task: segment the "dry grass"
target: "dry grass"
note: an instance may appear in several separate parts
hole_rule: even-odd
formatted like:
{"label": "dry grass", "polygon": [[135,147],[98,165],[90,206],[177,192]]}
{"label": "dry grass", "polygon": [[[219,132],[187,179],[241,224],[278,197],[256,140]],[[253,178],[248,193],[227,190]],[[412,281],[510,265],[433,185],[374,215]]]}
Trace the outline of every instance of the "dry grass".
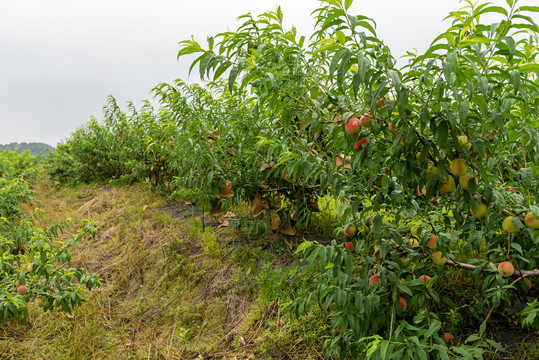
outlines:
{"label": "dry grass", "polygon": [[[86,218],[99,220],[101,229],[97,237],[87,241],[73,250],[72,266],[85,268],[100,275],[103,286],[88,293],[86,303],[71,315],[56,311],[44,313],[35,305],[30,305],[28,322],[22,323],[7,323],[0,325],[0,359],[193,359],[198,358],[233,359],[252,358],[257,340],[264,333],[267,319],[278,316],[273,302],[268,306],[259,303],[255,284],[237,267],[238,257],[235,251],[224,246],[232,241],[246,242],[245,234],[229,229],[199,229],[192,224],[200,220],[174,219],[159,210],[164,204],[164,198],[153,192],[146,183],[131,186],[98,188],[89,186],[56,189],[44,180],[34,185],[36,196],[34,204],[25,209],[29,214],[35,206],[43,209],[48,216],[43,219],[43,226],[70,217],[74,225],[71,231]],[[262,259],[256,252],[243,247],[255,269]]]}

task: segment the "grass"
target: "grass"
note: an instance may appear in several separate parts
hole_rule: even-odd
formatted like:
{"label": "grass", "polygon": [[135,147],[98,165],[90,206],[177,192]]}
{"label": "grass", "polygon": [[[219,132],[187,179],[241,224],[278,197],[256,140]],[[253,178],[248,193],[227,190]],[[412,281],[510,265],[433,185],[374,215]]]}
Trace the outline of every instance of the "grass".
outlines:
{"label": "grass", "polygon": [[[202,227],[200,218],[173,218],[159,209],[165,205],[165,199],[151,190],[147,183],[128,186],[87,186],[55,188],[44,179],[34,184],[36,198],[33,205],[23,209],[30,214],[35,206],[43,209],[48,216],[42,220],[44,225],[70,217],[74,225],[69,231],[75,231],[77,225],[87,218],[97,219],[102,229],[95,239],[84,242],[73,251],[72,265],[85,268],[100,275],[103,287],[86,294],[86,303],[71,314],[56,311],[44,313],[34,304],[30,304],[28,321],[0,324],[0,359],[187,359],[212,353],[216,359],[247,358],[272,359],[278,353],[293,354],[294,359],[307,359],[312,354],[323,351],[317,325],[307,332],[312,340],[298,344],[294,339],[297,320],[287,319],[281,314],[277,305],[290,298],[308,279],[297,267],[287,266],[292,260],[288,251],[278,253],[263,251],[278,239],[269,233],[249,242],[244,232],[225,228]],[[232,242],[249,245],[229,249],[226,245]]]}
{"label": "grass", "polygon": [[[72,264],[99,274],[104,286],[87,294],[87,302],[70,315],[55,310],[44,314],[36,305],[31,304],[28,321],[0,324],[0,358],[5,359],[149,359],[192,359],[211,356],[216,359],[323,359],[323,336],[330,334],[328,317],[313,305],[301,319],[295,319],[282,312],[282,305],[314,288],[316,275],[310,267],[299,267],[290,251],[271,232],[249,239],[244,232],[229,228],[203,227],[200,217],[173,217],[162,210],[166,202],[164,197],[152,191],[147,183],[128,186],[83,186],[68,188],[54,188],[46,180],[35,183],[36,197],[34,205],[24,208],[28,214],[37,206],[45,211],[44,225],[70,217],[73,223],[72,232],[84,218],[98,219],[101,229],[96,239],[86,241],[73,251]],[[473,311],[475,294],[481,291],[481,282],[474,282],[465,271],[456,269],[448,271],[439,268],[436,282],[443,297],[455,300],[457,307],[452,309],[440,303],[441,320],[460,342],[470,322],[461,315]],[[314,214],[312,221],[315,234],[330,237],[338,215],[338,203],[329,197],[318,199],[322,212]],[[535,344],[515,348],[508,359],[533,359],[539,351]],[[520,336],[516,327],[494,317],[489,323],[500,332],[511,331]],[[242,214],[248,210],[243,203],[231,212]],[[538,283],[534,282],[530,296],[537,296]]]}

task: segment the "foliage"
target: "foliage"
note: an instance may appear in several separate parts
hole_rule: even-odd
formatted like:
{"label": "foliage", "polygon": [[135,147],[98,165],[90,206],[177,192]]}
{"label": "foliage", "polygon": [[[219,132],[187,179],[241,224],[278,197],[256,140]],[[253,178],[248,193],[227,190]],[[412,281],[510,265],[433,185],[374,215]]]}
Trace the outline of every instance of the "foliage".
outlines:
{"label": "foliage", "polygon": [[[463,7],[447,16],[452,25],[435,39],[425,54],[408,53],[408,62],[399,69],[388,47],[377,37],[374,20],[348,12],[353,1],[327,0],[313,12],[316,29],[309,39],[283,27],[283,15],[280,9],[257,16],[242,15],[240,28],[210,37],[206,48],[193,39],[182,41],[178,56],[197,54],[190,70],[197,69],[207,86],[187,85],[181,81],[155,86],[154,93],[161,103],[157,112],[145,105],[140,115],[131,107],[129,116],[120,111],[111,97],[102,124],[94,120],[75,132],[58,155],[51,156],[52,174],[72,171],[57,164],[73,160],[73,174],[58,179],[74,178],[78,181],[121,179],[132,181],[148,178],[152,183],[183,194],[187,190],[215,216],[242,202],[249,201],[251,212],[250,229],[262,233],[269,226],[287,239],[296,234],[296,224],[307,223],[318,209],[317,196],[331,196],[340,206],[335,240],[330,247],[305,241],[298,249],[319,272],[317,290],[294,300],[286,307],[298,316],[313,303],[330,313],[332,336],[326,343],[327,355],[354,356],[363,351],[373,358],[439,357],[446,360],[450,354],[479,359],[484,351],[499,346],[483,336],[492,309],[513,300],[514,283],[524,276],[537,276],[539,231],[523,223],[526,214],[538,217],[539,110],[537,49],[539,28],[529,15],[539,12],[539,7],[519,6],[517,1],[507,0],[505,7],[465,1]],[[453,345],[443,337],[445,326],[437,308],[454,306],[449,298],[440,296],[441,284],[437,284],[435,258],[443,265],[464,268],[481,286],[480,300],[466,309],[480,324],[476,334],[469,335],[465,345]],[[496,268],[502,261],[510,261],[517,271],[505,278]],[[349,129],[349,119],[360,119],[363,123],[356,133]],[[347,238],[342,230],[353,224],[358,231]],[[497,19],[487,25],[481,21],[487,14]],[[353,243],[353,253],[342,247],[344,241]],[[432,277],[427,283],[418,278],[422,275]],[[379,280],[370,285],[373,276]]]}
{"label": "foliage", "polygon": [[28,202],[32,194],[27,183],[23,178],[27,178],[27,174],[37,174],[35,157],[26,152],[19,154],[6,151],[0,153],[0,167],[4,173],[0,182],[0,322],[27,316],[28,303],[37,299],[40,307],[45,311],[53,309],[53,305],[66,312],[71,312],[75,306],[82,305],[84,288],[90,289],[101,284],[96,277],[89,274],[83,269],[70,268],[66,266],[70,260],[70,247],[95,234],[97,230],[95,224],[89,221],[74,236],[62,241],[57,240],[69,224],[67,221],[44,228],[39,227],[39,219],[45,215],[38,210],[30,217],[26,217],[17,206],[24,202]]}
{"label": "foliage", "polygon": [[17,178],[21,177],[25,179],[34,179],[37,175],[37,171],[36,166],[37,162],[37,158],[32,155],[27,150],[20,153],[8,150],[0,151],[0,178]]}

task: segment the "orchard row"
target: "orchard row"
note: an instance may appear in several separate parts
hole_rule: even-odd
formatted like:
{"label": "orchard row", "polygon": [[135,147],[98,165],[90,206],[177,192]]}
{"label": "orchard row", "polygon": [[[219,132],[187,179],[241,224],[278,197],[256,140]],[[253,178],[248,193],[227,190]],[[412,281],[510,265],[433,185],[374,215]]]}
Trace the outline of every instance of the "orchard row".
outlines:
{"label": "orchard row", "polygon": [[[398,68],[389,48],[376,35],[374,20],[349,13],[353,1],[327,0],[313,12],[315,28],[311,37],[299,36],[294,28],[284,30],[281,9],[256,16],[242,15],[240,28],[210,37],[204,47],[193,39],[180,42],[179,58],[196,55],[190,69],[198,71],[205,85],[159,84],[152,92],[160,101],[157,110],[148,105],[122,112],[112,97],[105,109],[103,123],[93,120],[73,133],[49,160],[50,174],[60,181],[75,179],[81,181],[108,180],[129,182],[148,179],[152,184],[197,201],[217,216],[236,204],[247,201],[251,206],[250,231],[264,232],[269,226],[288,241],[297,234],[296,224],[311,221],[320,197],[331,197],[340,205],[334,243],[329,247],[303,241],[299,246],[314,266],[320,266],[317,291],[286,306],[299,317],[313,300],[330,313],[332,336],[326,345],[327,355],[355,356],[369,347],[372,354],[390,351],[395,358],[460,355],[478,357],[494,344],[484,339],[489,310],[511,301],[515,289],[524,295],[528,278],[539,275],[538,191],[539,135],[538,28],[530,15],[539,12],[539,7],[519,6],[517,1],[507,0],[505,7],[466,1],[463,8],[449,15],[450,28],[438,36],[424,54],[408,53],[406,65]],[[482,285],[479,301],[464,306],[480,322],[479,335],[468,339],[471,346],[456,346],[446,338],[447,322],[439,309],[455,306],[456,299],[440,295],[440,266],[463,268]],[[484,25],[480,19],[487,13],[497,21]]]}
{"label": "orchard row", "polygon": [[96,230],[95,225],[88,221],[76,235],[60,243],[56,239],[70,226],[68,221],[46,227],[40,226],[40,220],[46,215],[38,209],[28,217],[19,209],[22,203],[32,203],[33,192],[27,183],[36,180],[38,172],[37,167],[37,159],[26,152],[21,154],[4,150],[0,155],[0,322],[27,317],[28,303],[34,302],[45,311],[51,310],[55,307],[68,313],[84,302],[84,291],[100,284],[97,277],[89,274],[83,269],[66,267],[70,260],[70,246],[95,234]]}

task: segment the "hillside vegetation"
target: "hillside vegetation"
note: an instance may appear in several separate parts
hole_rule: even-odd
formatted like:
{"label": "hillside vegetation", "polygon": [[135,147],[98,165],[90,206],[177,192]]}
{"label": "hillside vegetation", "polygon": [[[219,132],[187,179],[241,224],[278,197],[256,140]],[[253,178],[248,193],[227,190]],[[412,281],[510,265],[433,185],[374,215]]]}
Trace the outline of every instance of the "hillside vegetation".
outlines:
{"label": "hillside vegetation", "polygon": [[46,155],[55,148],[47,144],[41,143],[32,142],[28,143],[24,142],[21,143],[13,142],[5,145],[0,145],[0,151],[7,150],[21,152],[28,150],[32,155],[37,156],[42,156]]}

